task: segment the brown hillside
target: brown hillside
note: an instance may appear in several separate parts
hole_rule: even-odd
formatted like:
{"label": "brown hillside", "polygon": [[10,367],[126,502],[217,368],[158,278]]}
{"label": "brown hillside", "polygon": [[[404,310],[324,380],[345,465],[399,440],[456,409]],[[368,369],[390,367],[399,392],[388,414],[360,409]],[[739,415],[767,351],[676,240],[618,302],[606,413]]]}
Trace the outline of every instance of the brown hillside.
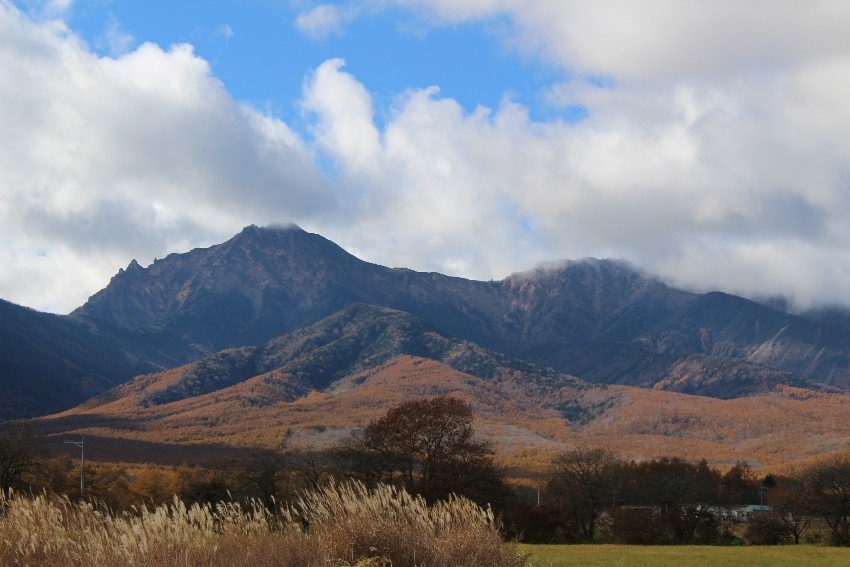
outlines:
{"label": "brown hillside", "polygon": [[564,386],[555,392],[506,377],[488,381],[457,371],[437,361],[403,355],[370,370],[334,382],[324,391],[306,391],[281,372],[271,372],[214,392],[169,403],[144,406],[145,395],[180,378],[185,368],[143,377],[115,391],[111,398],[36,421],[37,427],[55,439],[85,434],[89,458],[106,461],[146,461],[170,463],[217,458],[250,447],[272,448],[333,443],[400,402],[415,397],[450,393],[474,404],[477,431],[495,442],[501,462],[515,467],[536,468],[554,451],[577,444],[604,445],[631,459],[673,455],[692,459],[707,458],[711,463],[723,465],[742,459],[774,470],[784,465],[847,447],[850,442],[850,421],[845,419],[850,406],[850,397],[784,387],[762,396],[725,400],[619,386]]}

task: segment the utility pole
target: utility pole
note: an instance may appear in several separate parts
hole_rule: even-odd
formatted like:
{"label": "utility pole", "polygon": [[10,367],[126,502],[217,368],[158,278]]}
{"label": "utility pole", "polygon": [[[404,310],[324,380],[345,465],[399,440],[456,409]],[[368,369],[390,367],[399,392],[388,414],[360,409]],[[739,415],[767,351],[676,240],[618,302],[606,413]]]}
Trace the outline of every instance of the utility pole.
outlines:
{"label": "utility pole", "polygon": [[63,441],[67,444],[72,444],[78,446],[81,450],[81,475],[80,480],[81,500],[84,496],[85,485],[84,478],[84,436],[81,436],[81,441],[67,440]]}

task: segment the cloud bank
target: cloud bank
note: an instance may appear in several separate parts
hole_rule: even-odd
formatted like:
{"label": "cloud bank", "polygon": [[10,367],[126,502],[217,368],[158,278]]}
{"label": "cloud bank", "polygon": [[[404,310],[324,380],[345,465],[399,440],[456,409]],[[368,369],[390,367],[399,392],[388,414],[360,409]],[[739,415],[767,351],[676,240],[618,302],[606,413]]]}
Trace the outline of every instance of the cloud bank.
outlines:
{"label": "cloud bank", "polygon": [[[531,121],[525,108],[506,99],[500,107],[464,114],[458,105],[435,90],[413,90],[400,96],[384,131],[368,135],[369,143],[351,152],[318,136],[323,151],[333,156],[351,178],[359,174],[376,194],[384,187],[384,220],[397,245],[398,261],[427,254],[433,268],[493,278],[543,257],[622,256],[683,286],[699,290],[718,289],[754,296],[789,295],[800,308],[829,302],[850,303],[850,248],[844,235],[850,230],[850,146],[845,135],[850,121],[850,39],[841,29],[850,18],[850,5],[839,2],[758,1],[749,3],[687,1],[611,1],[412,0],[385,3],[407,7],[438,27],[508,15],[514,23],[505,40],[512,48],[561,66],[571,80],[551,86],[546,96],[552,105],[581,107],[588,118],[578,123]],[[356,81],[331,61],[317,73],[307,93],[308,107],[318,109],[320,129],[342,139],[346,132],[368,131],[369,114],[310,103],[323,92],[338,92],[334,80]]]}
{"label": "cloud bank", "polygon": [[833,302],[850,305],[850,139],[850,42],[841,24],[850,20],[850,4],[828,1],[800,2],[603,1],[375,0],[367,13],[347,6],[312,8],[294,21],[297,28],[317,39],[342,31],[349,19],[399,7],[432,27],[509,18],[502,41],[525,57],[542,58],[562,68],[569,79],[548,88],[544,97],[553,108],[581,107],[584,120],[532,121],[529,109],[506,96],[498,107],[468,111],[433,87],[414,86],[378,110],[368,86],[346,71],[344,59],[327,60],[305,76],[301,106],[307,134],[234,99],[190,45],[121,47],[110,57],[98,56],[59,20],[32,21],[4,0],[0,2],[0,194],[0,298],[61,313],[81,303],[132,257],[144,264],[164,254],[224,240],[246,225],[293,222],[327,236],[368,261],[485,279],[502,277],[545,260],[590,256],[624,258],[677,284],[698,290],[717,289],[753,296],[787,295],[801,307]]}

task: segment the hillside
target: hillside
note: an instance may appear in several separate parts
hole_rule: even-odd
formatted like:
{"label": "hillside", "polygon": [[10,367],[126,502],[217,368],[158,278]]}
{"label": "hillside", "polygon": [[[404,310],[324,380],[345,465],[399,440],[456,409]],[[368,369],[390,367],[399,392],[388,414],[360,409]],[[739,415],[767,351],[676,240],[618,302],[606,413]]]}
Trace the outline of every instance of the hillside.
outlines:
{"label": "hillside", "polygon": [[38,312],[0,300],[0,381],[3,391],[0,401],[0,419],[12,419],[29,416],[35,413],[51,413],[79,403],[138,374],[162,368],[149,360],[142,360],[127,352],[131,349],[142,354],[145,346],[130,339],[119,330],[113,334],[101,332],[96,326],[74,319]]}
{"label": "hillside", "polygon": [[742,459],[757,465],[779,466],[827,452],[850,437],[850,424],[843,418],[850,407],[850,398],[763,381],[761,390],[731,401],[666,391],[693,387],[693,376],[713,376],[701,388],[717,388],[725,382],[739,382],[712,358],[681,365],[676,378],[651,390],[624,386],[590,385],[570,376],[496,353],[470,342],[454,339],[409,313],[357,303],[317,323],[258,346],[228,349],[176,369],[139,377],[69,411],[34,421],[38,430],[55,438],[85,434],[92,458],[113,461],[211,461],[254,447],[313,446],[337,442],[402,400],[449,393],[471,402],[475,410],[478,431],[495,442],[503,464],[527,469],[544,462],[549,454],[565,444],[607,445],[628,458],[648,458],[671,454],[728,465]]}
{"label": "hillside", "polygon": [[[66,435],[79,433],[100,440],[98,444],[111,447],[109,458],[131,460],[140,452],[148,459],[155,453],[158,459],[177,445],[188,444],[200,454],[215,454],[248,446],[279,447],[291,437],[321,430],[335,439],[373,418],[375,409],[416,396],[462,391],[493,425],[502,423],[506,415],[523,415],[525,420],[542,417],[563,421],[558,400],[568,394],[571,400],[591,388],[575,378],[488,351],[470,342],[453,339],[414,316],[398,311],[357,303],[313,325],[255,347],[230,348],[177,369],[139,377],[62,414],[36,421],[37,427],[45,433]],[[193,451],[180,448],[176,451],[184,458]],[[216,449],[204,449],[212,442]],[[164,444],[156,451],[149,448]]]}
{"label": "hillside", "polygon": [[627,458],[650,458],[674,454],[687,459],[707,458],[710,463],[725,466],[740,460],[775,470],[834,450],[850,437],[850,425],[844,417],[850,409],[849,397],[791,389],[729,401],[620,386],[565,387],[542,395],[509,376],[492,382],[466,374],[433,360],[403,355],[362,373],[346,387],[307,392],[279,388],[286,378],[276,374],[253,378],[221,390],[164,404],[146,405],[143,399],[148,387],[160,387],[158,380],[169,381],[168,374],[141,378],[120,397],[101,404],[82,407],[35,421],[37,429],[55,439],[85,434],[88,458],[103,461],[182,463],[211,462],[239,454],[246,447],[272,448],[326,445],[340,440],[403,400],[449,393],[471,402],[476,414],[476,431],[495,443],[500,462],[518,475],[544,466],[552,453],[570,445],[607,446]]}

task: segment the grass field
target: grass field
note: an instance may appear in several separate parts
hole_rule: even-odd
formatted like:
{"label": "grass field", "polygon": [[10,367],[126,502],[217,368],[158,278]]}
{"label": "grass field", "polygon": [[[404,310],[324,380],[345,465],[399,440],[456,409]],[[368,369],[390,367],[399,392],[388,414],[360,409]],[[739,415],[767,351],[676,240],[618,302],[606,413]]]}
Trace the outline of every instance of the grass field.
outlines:
{"label": "grass field", "polygon": [[520,551],[531,554],[528,564],[532,567],[692,567],[701,566],[742,567],[790,567],[794,566],[835,567],[850,566],[850,549],[807,546],[753,547],[675,546],[570,545],[520,545]]}

